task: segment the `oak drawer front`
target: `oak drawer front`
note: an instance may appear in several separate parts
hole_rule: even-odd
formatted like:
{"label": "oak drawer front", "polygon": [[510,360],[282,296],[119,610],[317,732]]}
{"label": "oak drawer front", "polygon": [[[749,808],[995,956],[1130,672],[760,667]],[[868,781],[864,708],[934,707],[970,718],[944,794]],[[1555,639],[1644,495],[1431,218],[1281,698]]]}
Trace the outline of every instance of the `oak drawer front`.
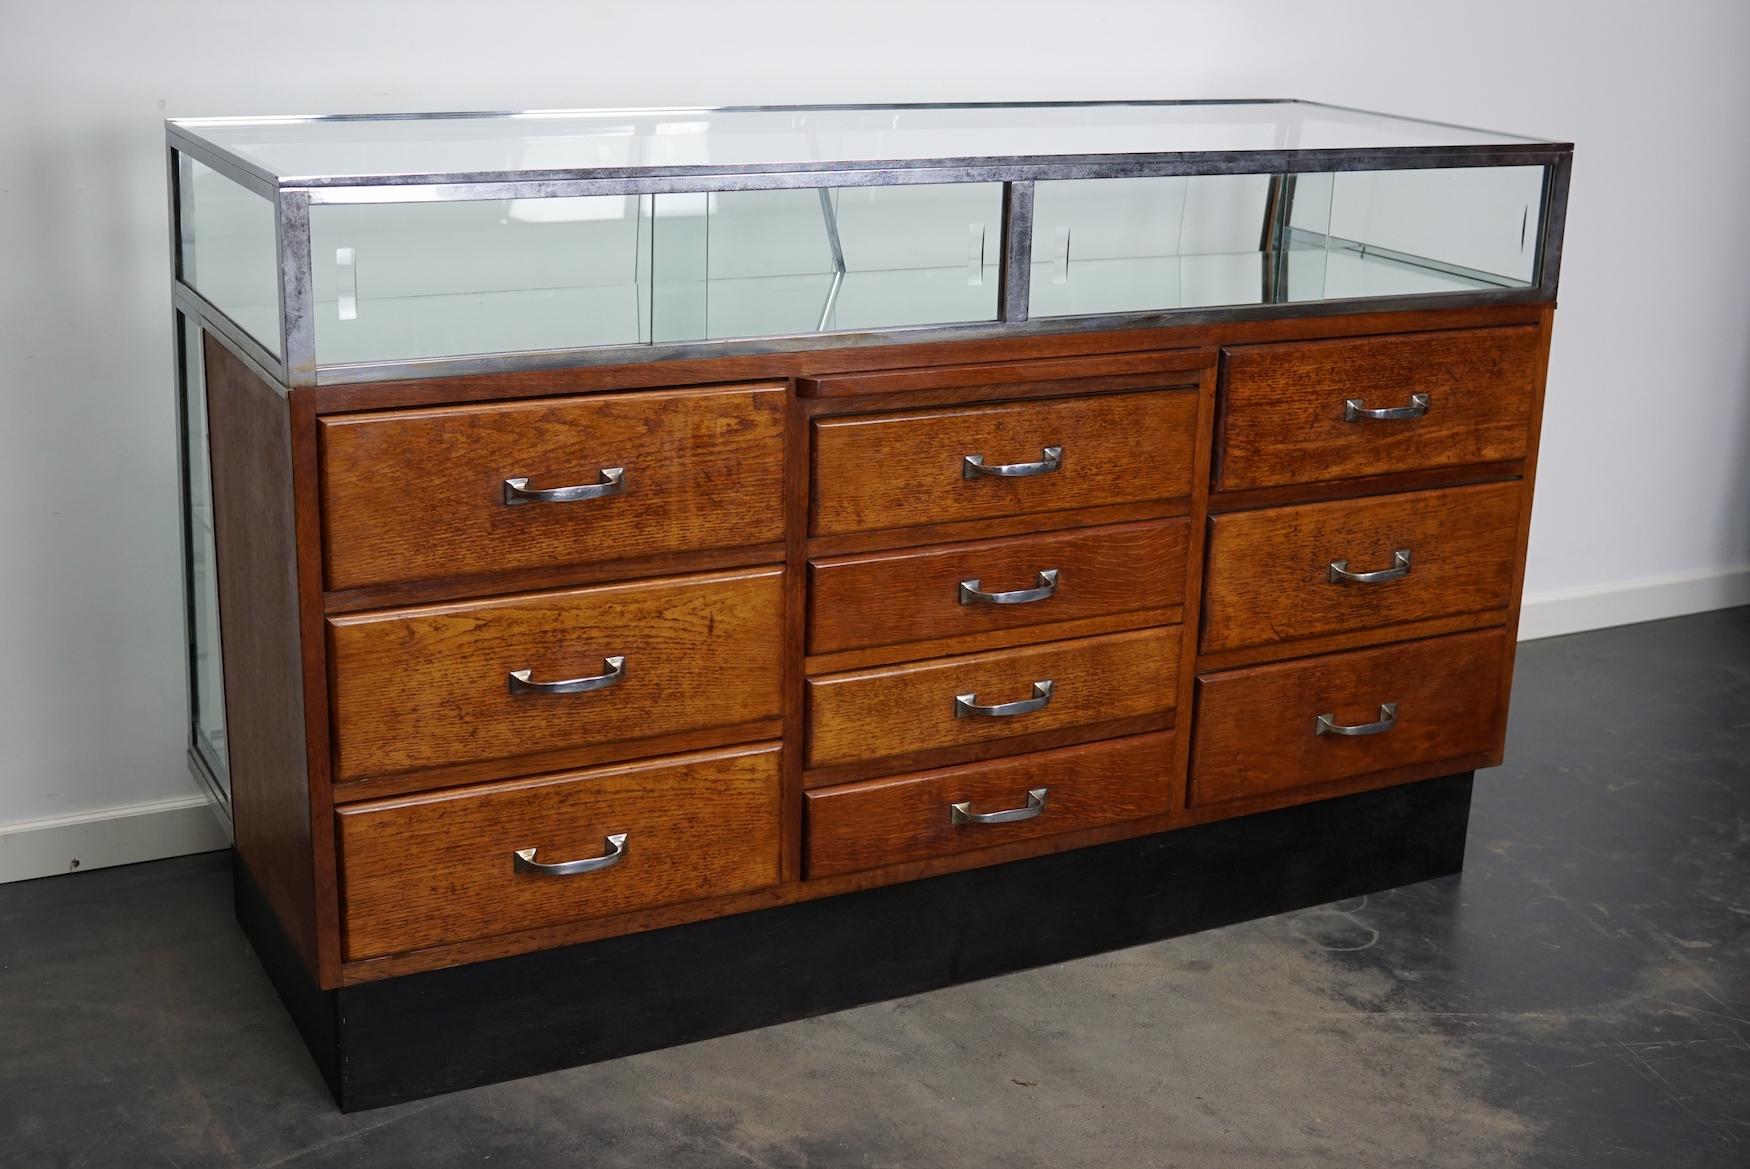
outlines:
{"label": "oak drawer front", "polygon": [[330,618],[328,628],[337,780],[348,780],[482,760],[494,760],[713,727],[729,727],[773,717],[781,710],[782,570],[773,568],[680,577],[520,596],[497,600]]}
{"label": "oak drawer front", "polygon": [[1495,752],[1501,743],[1507,634],[1497,629],[1199,676],[1191,781],[1192,804],[1202,805],[1335,782],[1403,766]]}
{"label": "oak drawer front", "polygon": [[345,954],[351,960],[758,888],[778,881],[780,822],[779,750],[775,745],[657,760],[648,763],[348,806],[336,813]]}
{"label": "oak drawer front", "polygon": [[1401,622],[1504,609],[1510,604],[1523,489],[1518,481],[1225,514],[1211,518],[1201,647],[1207,652],[1271,644],[1327,634],[1373,629]]}
{"label": "oak drawer front", "polygon": [[1128,612],[1171,608],[1183,605],[1189,521],[1169,520],[822,560],[810,564],[809,652],[819,654],[1031,626],[1047,627],[1055,623]]}
{"label": "oak drawer front", "polygon": [[1172,499],[1190,494],[1197,406],[1195,389],[1099,395],[817,420],[814,429],[813,533],[837,534],[1077,508]]}
{"label": "oak drawer front", "polygon": [[1449,466],[1524,459],[1528,449],[1530,420],[1540,368],[1540,332],[1528,326],[1235,347],[1225,354],[1221,430],[1218,445],[1218,486],[1228,490],[1357,477]]}
{"label": "oak drawer front", "polygon": [[818,677],[808,679],[809,766],[822,767],[879,759],[1169,711],[1174,705],[1180,630],[1172,626]]}
{"label": "oak drawer front", "polygon": [[807,869],[812,878],[955,854],[1166,813],[1171,809],[1172,734],[1130,737],[931,772],[808,791]]}
{"label": "oak drawer front", "polygon": [[[321,420],[322,478],[327,585],[335,589],[775,542],[782,537],[782,441],[785,389],[777,384],[712,389],[645,392],[340,416]],[[576,487],[551,500],[539,493]]]}

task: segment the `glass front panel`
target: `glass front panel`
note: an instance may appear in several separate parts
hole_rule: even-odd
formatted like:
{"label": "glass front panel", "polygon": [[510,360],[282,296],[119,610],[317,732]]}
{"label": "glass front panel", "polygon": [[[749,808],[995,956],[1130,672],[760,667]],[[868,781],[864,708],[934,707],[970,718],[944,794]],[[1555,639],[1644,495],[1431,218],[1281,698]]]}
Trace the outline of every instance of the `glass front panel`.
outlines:
{"label": "glass front panel", "polygon": [[272,201],[179,152],[178,157],[178,260],[182,281],[224,312],[272,354],[279,355],[280,347],[277,235]]}
{"label": "glass front panel", "polygon": [[996,320],[1002,198],[1001,183],[975,183],[733,192],[656,196],[657,340],[720,339],[987,321]]}
{"label": "glass front panel", "polygon": [[610,196],[313,206],[310,211],[317,356],[320,363],[331,364],[640,343],[651,340],[651,196]]}
{"label": "glass front panel", "polygon": [[1038,318],[1528,287],[1536,282],[1537,249],[1542,230],[1543,167],[1523,167],[1055,181],[1036,184],[1029,315]]}
{"label": "glass front panel", "polygon": [[189,636],[190,712],[194,742],[228,793],[229,784],[213,509],[202,339],[200,328],[192,319],[180,315],[182,419],[184,428],[180,440],[183,448],[186,552],[185,581]]}

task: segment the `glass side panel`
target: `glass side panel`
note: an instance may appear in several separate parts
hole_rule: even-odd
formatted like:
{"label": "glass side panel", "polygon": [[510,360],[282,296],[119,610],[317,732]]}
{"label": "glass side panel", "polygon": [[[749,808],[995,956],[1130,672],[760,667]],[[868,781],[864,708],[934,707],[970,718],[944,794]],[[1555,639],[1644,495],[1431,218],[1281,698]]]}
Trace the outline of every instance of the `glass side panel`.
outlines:
{"label": "glass side panel", "polygon": [[1038,318],[1528,287],[1536,282],[1537,241],[1541,236],[1544,168],[1491,168],[1057,181],[1036,184],[1029,315]]}
{"label": "glass side panel", "polygon": [[651,196],[613,196],[314,206],[310,209],[317,358],[322,365],[639,343],[651,337]]}
{"label": "glass side panel", "polygon": [[183,433],[179,436],[183,449],[186,551],[185,580],[189,640],[190,714],[194,744],[202,751],[221,786],[230,791],[216,568],[216,551],[207,419],[203,340],[200,328],[192,319],[180,314],[180,359]]}
{"label": "glass side panel", "polygon": [[521,114],[182,120],[178,127],[282,179],[454,174],[538,170],[900,161],[935,159],[1282,149],[1348,149],[1516,144],[1537,139],[1303,102],[1273,101],[914,107],[548,111]]}
{"label": "glass side panel", "polygon": [[177,226],[178,256],[181,279],[224,312],[273,355],[280,352],[278,253],[274,206],[270,200],[179,152],[177,156],[179,222]]}
{"label": "glass side panel", "polygon": [[1003,184],[976,183],[659,195],[655,198],[656,340],[668,341],[787,335],[996,320]]}

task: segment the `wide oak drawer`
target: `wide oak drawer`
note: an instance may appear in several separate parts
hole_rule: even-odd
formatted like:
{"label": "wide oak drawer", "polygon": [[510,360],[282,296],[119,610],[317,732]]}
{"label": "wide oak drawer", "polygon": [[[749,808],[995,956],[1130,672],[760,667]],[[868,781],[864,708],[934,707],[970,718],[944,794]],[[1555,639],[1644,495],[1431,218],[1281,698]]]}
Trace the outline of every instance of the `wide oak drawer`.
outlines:
{"label": "wide oak drawer", "polygon": [[336,813],[345,958],[352,960],[763,887],[779,878],[780,800],[779,747],[768,745],[347,806]]}
{"label": "wide oak drawer", "polygon": [[1190,494],[1197,411],[1195,389],[1098,395],[822,419],[814,423],[813,533],[825,535],[1176,498]]}
{"label": "wide oak drawer", "polygon": [[1233,347],[1224,356],[1217,485],[1228,490],[1367,476],[1422,469],[1524,459],[1528,449],[1530,421],[1541,364],[1541,333],[1532,326]]}
{"label": "wide oak drawer", "polygon": [[1462,759],[1471,768],[1498,751],[1504,727],[1507,633],[1497,629],[1211,674],[1198,677],[1191,785],[1192,804],[1202,805],[1327,784],[1410,765]]}
{"label": "wide oak drawer", "polygon": [[1523,489],[1517,481],[1225,514],[1211,518],[1201,645],[1206,652],[1264,645],[1323,635],[1379,628],[1402,622],[1503,609],[1510,604]]}
{"label": "wide oak drawer", "polygon": [[1173,609],[1183,605],[1189,522],[1169,520],[811,561],[808,652],[818,654],[1040,626],[1116,614]]}
{"label": "wide oak drawer", "polygon": [[732,727],[778,716],[781,710],[782,570],[772,568],[685,576],[423,608],[331,617],[328,622],[336,779],[343,781],[476,761],[507,759],[714,727]]}
{"label": "wide oak drawer", "polygon": [[812,878],[979,850],[1169,812],[1172,801],[1173,736],[1169,733],[1129,737],[937,771],[819,789],[807,793],[807,870]]}
{"label": "wide oak drawer", "polygon": [[1173,626],[808,678],[808,766],[825,767],[895,757],[1116,720],[1163,714],[1173,709],[1181,629]]}
{"label": "wide oak drawer", "polygon": [[321,419],[322,497],[327,585],[333,589],[585,563],[775,542],[782,538],[782,435],[786,390],[779,384],[573,397],[339,416]]}

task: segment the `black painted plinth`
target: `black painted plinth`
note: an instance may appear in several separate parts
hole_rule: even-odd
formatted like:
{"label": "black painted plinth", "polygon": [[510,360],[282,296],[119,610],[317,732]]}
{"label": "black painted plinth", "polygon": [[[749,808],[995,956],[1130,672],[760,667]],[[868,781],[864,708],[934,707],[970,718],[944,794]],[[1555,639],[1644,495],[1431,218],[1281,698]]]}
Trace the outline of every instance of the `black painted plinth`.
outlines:
{"label": "black painted plinth", "polygon": [[240,863],[235,867],[238,916],[344,1111],[358,1110],[746,1030],[1178,935],[1449,874],[1461,868],[1473,777],[1467,773],[1137,839],[655,931],[328,991],[318,990]]}

